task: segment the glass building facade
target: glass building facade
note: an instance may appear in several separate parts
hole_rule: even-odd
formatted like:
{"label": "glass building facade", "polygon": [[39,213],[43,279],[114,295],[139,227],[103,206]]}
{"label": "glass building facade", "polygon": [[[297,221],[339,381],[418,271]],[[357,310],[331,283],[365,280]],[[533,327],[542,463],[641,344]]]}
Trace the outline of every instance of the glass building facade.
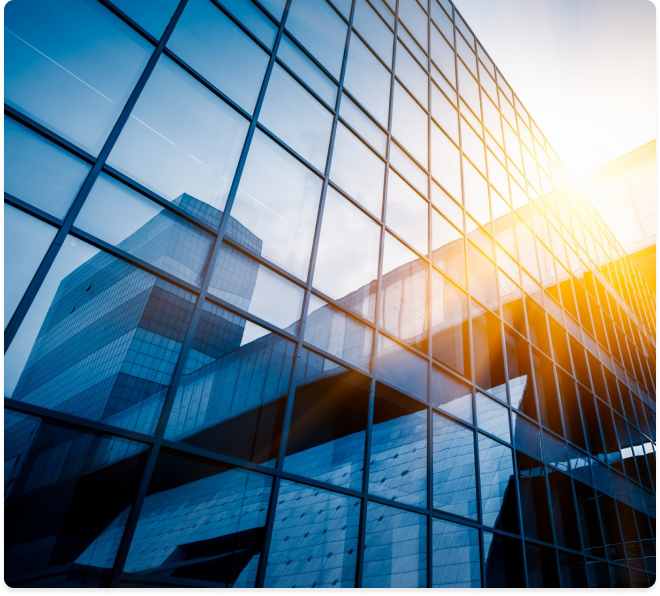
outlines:
{"label": "glass building facade", "polygon": [[5,582],[20,587],[593,587],[650,586],[655,580],[655,295],[590,203],[567,183],[569,173],[450,0],[13,0],[5,11]]}

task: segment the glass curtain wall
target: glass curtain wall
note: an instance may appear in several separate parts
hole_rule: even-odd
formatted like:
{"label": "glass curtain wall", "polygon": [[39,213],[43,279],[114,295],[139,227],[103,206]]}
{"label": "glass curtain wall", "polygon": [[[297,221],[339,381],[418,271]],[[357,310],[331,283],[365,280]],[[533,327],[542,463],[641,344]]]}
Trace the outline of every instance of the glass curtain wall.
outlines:
{"label": "glass curtain wall", "polygon": [[9,2],[5,17],[5,582],[15,587],[643,587],[655,582],[655,291],[646,283],[588,200],[568,184],[568,171],[450,0],[62,0]]}

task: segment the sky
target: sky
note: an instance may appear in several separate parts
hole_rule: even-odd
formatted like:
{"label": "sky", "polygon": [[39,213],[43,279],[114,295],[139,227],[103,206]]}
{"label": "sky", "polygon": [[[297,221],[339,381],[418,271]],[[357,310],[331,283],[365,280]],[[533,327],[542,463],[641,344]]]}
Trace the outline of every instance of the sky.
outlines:
{"label": "sky", "polygon": [[453,0],[459,11],[568,168],[577,178],[598,167],[656,138],[656,7],[648,0]]}

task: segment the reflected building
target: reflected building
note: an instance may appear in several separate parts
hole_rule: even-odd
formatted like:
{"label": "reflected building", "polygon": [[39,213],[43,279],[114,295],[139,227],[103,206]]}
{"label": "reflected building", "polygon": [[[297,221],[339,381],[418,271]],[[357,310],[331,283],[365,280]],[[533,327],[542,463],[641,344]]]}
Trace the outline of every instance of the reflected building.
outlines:
{"label": "reflected building", "polygon": [[[10,47],[5,120],[8,162],[5,211],[8,243],[26,239],[27,250],[7,264],[6,357],[5,406],[5,582],[14,587],[562,587],[649,586],[655,581],[655,296],[588,201],[567,184],[563,164],[451,3],[306,0],[231,3],[191,0],[143,9],[139,3],[65,0],[72,30],[91,32],[106,45],[54,39],[20,8],[8,12]],[[59,107],[49,112],[34,96],[41,83],[30,74],[54,63],[77,78],[44,91]],[[86,106],[84,132],[69,118],[67,104]],[[113,76],[107,81],[84,61],[85,50]],[[101,171],[87,167],[106,143]],[[144,49],[163,39],[148,65]],[[100,92],[115,108],[95,104]],[[30,179],[37,160],[47,164]],[[207,56],[221,56],[218,71]],[[42,0],[25,1],[46,12]]]}

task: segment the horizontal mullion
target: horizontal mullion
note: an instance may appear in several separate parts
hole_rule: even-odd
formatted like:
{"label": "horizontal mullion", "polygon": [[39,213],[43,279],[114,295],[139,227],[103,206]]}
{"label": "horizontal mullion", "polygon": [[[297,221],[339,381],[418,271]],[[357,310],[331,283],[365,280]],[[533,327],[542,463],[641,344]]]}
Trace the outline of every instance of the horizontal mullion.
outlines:
{"label": "horizontal mullion", "polygon": [[334,106],[330,106],[310,85],[279,57],[276,57],[275,60],[278,65],[310,94],[320,103],[334,115],[335,111]]}
{"label": "horizontal mullion", "polygon": [[[218,0],[211,0],[212,3],[235,25],[263,50],[269,55],[273,53],[271,48],[270,48],[262,41],[228,9]],[[266,11],[264,11],[264,15],[275,25],[279,28],[279,23]]]}
{"label": "horizontal mullion", "polygon": [[191,214],[184,209],[132,179],[118,170],[106,164],[103,166],[102,171],[113,178],[174,214],[201,229],[205,232],[212,236],[217,237],[217,228],[210,225],[206,222]]}
{"label": "horizontal mullion", "polygon": [[354,96],[350,90],[344,87],[342,91],[342,95],[346,95],[355,105],[359,107],[362,112],[367,116],[370,121],[378,127],[383,134],[387,136],[389,134],[386,127],[379,123],[366,107]]}
{"label": "horizontal mullion", "polygon": [[310,290],[312,294],[326,302],[344,314],[356,320],[365,326],[373,330],[377,329],[376,324],[372,321],[369,320],[359,313],[343,305],[340,301],[333,298],[318,289],[312,285],[310,285]]}
{"label": "horizontal mullion", "polygon": [[28,116],[12,107],[5,104],[4,108],[5,114],[48,140],[64,149],[91,165],[96,164],[97,158],[93,156],[48,128],[40,124]]}
{"label": "horizontal mullion", "polygon": [[40,209],[14,196],[9,193],[5,192],[4,197],[5,203],[10,205],[46,223],[58,228],[63,225],[63,220],[59,219]]}
{"label": "horizontal mullion", "polygon": [[69,234],[113,256],[150,274],[185,290],[199,297],[201,289],[193,284],[185,281],[141,259],[78,228],[72,227]]}
{"label": "horizontal mullion", "polygon": [[152,445],[158,441],[155,437],[142,433],[111,425],[101,421],[97,421],[81,417],[77,415],[58,411],[51,409],[6,397],[4,399],[4,405],[6,409],[70,424],[88,430],[92,430],[128,439],[134,441],[147,444]]}
{"label": "horizontal mullion", "polygon": [[151,43],[154,47],[158,45],[159,39],[156,38],[133,19],[109,0],[96,0],[101,4],[107,8],[111,12],[144,38]]}
{"label": "horizontal mullion", "polygon": [[370,378],[373,376],[373,373],[368,372],[352,363],[345,360],[333,354],[328,352],[321,348],[304,340],[302,337],[300,340],[302,347],[323,357],[333,362],[351,370],[360,373],[362,376]]}

